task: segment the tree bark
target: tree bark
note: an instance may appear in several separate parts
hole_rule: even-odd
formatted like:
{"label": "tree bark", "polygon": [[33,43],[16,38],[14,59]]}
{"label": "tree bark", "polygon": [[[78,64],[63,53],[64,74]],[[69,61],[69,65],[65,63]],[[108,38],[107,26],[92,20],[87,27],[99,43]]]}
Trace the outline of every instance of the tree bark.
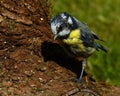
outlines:
{"label": "tree bark", "polygon": [[69,57],[59,45],[59,44],[53,42],[52,37],[52,35],[50,31],[49,24],[51,12],[51,5],[49,0],[0,0],[0,96],[16,96],[14,95],[23,96],[112,96],[114,93],[114,96],[119,96],[120,92],[119,93],[120,88],[111,86],[104,83],[100,83],[93,81],[89,80],[88,76],[84,76],[83,78],[83,82],[79,83],[73,81],[80,73],[81,62],[78,61],[73,58]]}

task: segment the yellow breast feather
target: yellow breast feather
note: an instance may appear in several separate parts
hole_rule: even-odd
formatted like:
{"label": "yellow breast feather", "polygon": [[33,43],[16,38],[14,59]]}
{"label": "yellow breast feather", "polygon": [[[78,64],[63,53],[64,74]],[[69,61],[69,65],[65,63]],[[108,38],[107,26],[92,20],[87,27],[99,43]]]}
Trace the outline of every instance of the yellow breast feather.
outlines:
{"label": "yellow breast feather", "polygon": [[74,30],[72,30],[69,35],[68,38],[64,39],[63,42],[70,45],[81,43],[83,42],[79,39],[80,37],[80,30],[78,29]]}
{"label": "yellow breast feather", "polygon": [[76,49],[80,51],[85,51],[85,46],[84,48],[83,42],[84,41],[80,40],[80,36],[81,32],[80,34],[80,29],[75,29],[77,30],[72,30],[69,35],[68,38],[67,38],[62,41],[68,45],[70,45],[70,46],[75,48]]}
{"label": "yellow breast feather", "polygon": [[75,38],[79,39],[80,37],[80,33],[81,33],[79,29],[75,29],[77,30],[72,30],[70,33],[68,38]]}

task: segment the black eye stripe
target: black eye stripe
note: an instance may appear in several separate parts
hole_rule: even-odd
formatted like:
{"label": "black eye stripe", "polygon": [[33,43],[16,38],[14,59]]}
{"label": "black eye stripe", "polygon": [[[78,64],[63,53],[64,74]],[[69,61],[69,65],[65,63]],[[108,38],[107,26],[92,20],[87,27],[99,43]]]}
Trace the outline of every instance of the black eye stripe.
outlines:
{"label": "black eye stripe", "polygon": [[62,26],[61,26],[57,28],[57,32],[59,33],[63,28]]}

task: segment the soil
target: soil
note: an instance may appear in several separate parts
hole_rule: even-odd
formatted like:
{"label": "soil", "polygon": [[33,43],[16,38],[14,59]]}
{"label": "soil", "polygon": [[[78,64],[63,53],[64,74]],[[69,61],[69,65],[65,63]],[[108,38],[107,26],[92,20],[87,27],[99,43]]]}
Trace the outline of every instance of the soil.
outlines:
{"label": "soil", "polygon": [[0,3],[0,96],[114,96],[119,96],[120,92],[120,88],[109,85],[91,80],[88,76],[87,74],[84,74],[82,82],[79,83],[74,81],[79,75],[81,71],[81,61],[78,61],[74,58],[69,57],[60,46],[59,43],[53,41],[52,34],[49,27],[49,23],[51,11],[50,10],[51,6],[49,0],[42,0],[44,1],[36,0],[1,0]]}

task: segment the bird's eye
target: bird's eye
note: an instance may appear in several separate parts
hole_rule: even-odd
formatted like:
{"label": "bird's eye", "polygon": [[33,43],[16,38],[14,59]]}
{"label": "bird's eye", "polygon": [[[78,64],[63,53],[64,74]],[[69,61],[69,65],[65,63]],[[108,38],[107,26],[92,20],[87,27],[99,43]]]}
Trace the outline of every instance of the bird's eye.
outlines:
{"label": "bird's eye", "polygon": [[57,32],[59,32],[64,28],[61,26],[57,28]]}
{"label": "bird's eye", "polygon": [[68,27],[68,24],[66,24],[65,27]]}
{"label": "bird's eye", "polygon": [[59,28],[60,32],[63,28],[64,27],[60,26]]}
{"label": "bird's eye", "polygon": [[69,28],[69,25],[65,23],[66,24],[61,24],[57,29],[57,31],[58,33],[63,30],[65,29],[63,28]]}

